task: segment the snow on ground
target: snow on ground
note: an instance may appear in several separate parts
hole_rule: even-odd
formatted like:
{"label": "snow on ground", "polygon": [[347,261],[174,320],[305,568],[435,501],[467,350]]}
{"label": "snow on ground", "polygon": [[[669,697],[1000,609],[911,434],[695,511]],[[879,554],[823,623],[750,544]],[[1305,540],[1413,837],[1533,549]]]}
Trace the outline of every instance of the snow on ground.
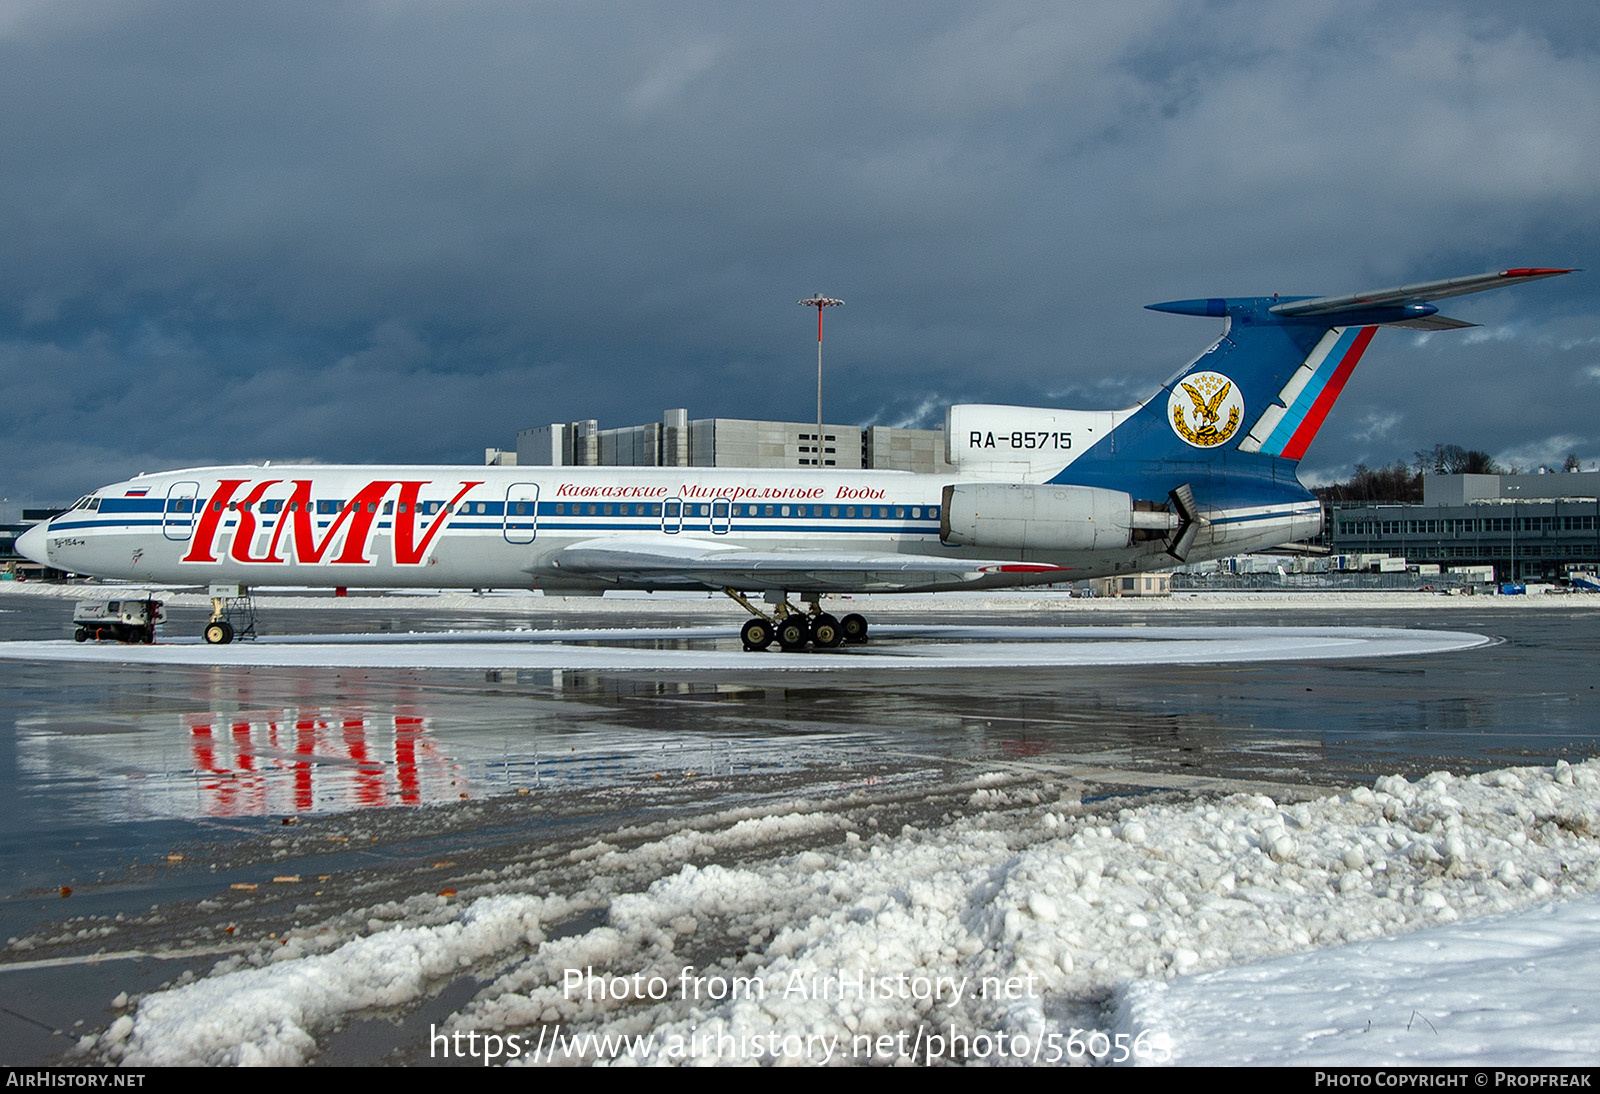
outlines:
{"label": "snow on ground", "polygon": [[1579,991],[1599,974],[1600,761],[1463,776],[1383,777],[1370,787],[1291,805],[1256,794],[1097,812],[1058,787],[991,774],[974,782],[965,815],[884,833],[865,814],[798,799],[781,809],[736,809],[613,836],[563,852],[564,881],[515,860],[459,897],[425,895],[325,924],[307,925],[200,981],[146,996],[82,1048],[92,1057],[129,1064],[303,1062],[337,1023],[367,1009],[405,1007],[467,970],[489,983],[428,1037],[433,1052],[525,1062],[731,1063],[789,1061],[1154,1062],[1593,1063],[1593,1020]]}
{"label": "snow on ground", "polygon": [[[1056,611],[1068,616],[1100,612],[1177,612],[1235,611],[1241,608],[1279,607],[1306,610],[1398,609],[1461,610],[1600,609],[1600,595],[1588,593],[1500,596],[1486,590],[1480,595],[1447,595],[1441,592],[1350,590],[1290,591],[1183,591],[1164,598],[1078,598],[1064,591],[1026,590],[836,596],[823,598],[828,610],[839,613],[926,612],[934,620],[948,614]],[[555,616],[572,613],[641,616],[716,613],[737,621],[747,617],[745,611],[720,593],[609,593],[603,597],[548,596],[529,590],[492,590],[482,594],[457,590],[357,590],[347,597],[334,597],[329,589],[255,589],[255,603],[260,610],[323,609],[332,611],[411,610]],[[171,607],[209,608],[210,601],[204,591],[106,583],[52,583],[0,581],[0,595],[52,599],[109,599],[133,591],[148,592]]]}
{"label": "snow on ground", "polygon": [[1172,1036],[1176,1063],[1206,1065],[1257,1063],[1311,1066],[1367,1066],[1388,1062],[1419,1066],[1445,1066],[1467,1062],[1525,1067],[1593,1066],[1597,1057],[1594,985],[1600,981],[1600,900],[1591,895],[1513,915],[1275,959],[1260,964],[1171,981],[1135,980],[1123,989],[1117,1027],[1129,1030],[1159,1028]]}
{"label": "snow on ground", "polygon": [[[1464,632],[1348,627],[1134,626],[888,626],[873,629],[874,644],[827,651],[767,651],[758,655],[738,649],[733,628],[690,627],[559,629],[327,636],[282,636],[215,647],[190,638],[156,644],[76,643],[67,640],[0,642],[0,658],[161,665],[638,670],[651,669],[729,670],[767,668],[814,671],[1116,665],[1133,664],[1206,664],[1427,655],[1489,645],[1494,639]],[[692,640],[706,643],[720,639],[727,648],[668,648],[666,644]],[[647,643],[643,649],[623,643]]]}

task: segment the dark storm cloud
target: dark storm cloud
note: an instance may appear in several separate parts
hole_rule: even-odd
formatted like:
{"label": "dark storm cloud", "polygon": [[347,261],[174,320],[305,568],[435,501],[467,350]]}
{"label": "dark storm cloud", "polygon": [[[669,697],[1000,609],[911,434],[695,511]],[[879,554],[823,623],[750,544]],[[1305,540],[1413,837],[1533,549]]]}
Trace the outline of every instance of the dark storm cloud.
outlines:
{"label": "dark storm cloud", "polygon": [[[805,418],[811,399],[809,322],[793,301],[818,289],[849,301],[829,317],[829,417],[934,425],[949,399],[1113,406],[1140,398],[1216,335],[1214,324],[1141,311],[1148,300],[1232,293],[1334,293],[1523,263],[1599,267],[1600,47],[1586,6],[1202,4],[1022,5],[396,4],[18,3],[0,10],[0,239],[0,432],[7,440],[5,494],[48,501],[140,469],[243,458],[473,462],[525,426],[583,416],[627,424],[682,404],[694,414]],[[1600,324],[1589,274],[1453,303],[1481,333],[1379,337],[1305,464],[1316,475],[1450,441],[1534,463],[1570,452],[1599,459]]]}

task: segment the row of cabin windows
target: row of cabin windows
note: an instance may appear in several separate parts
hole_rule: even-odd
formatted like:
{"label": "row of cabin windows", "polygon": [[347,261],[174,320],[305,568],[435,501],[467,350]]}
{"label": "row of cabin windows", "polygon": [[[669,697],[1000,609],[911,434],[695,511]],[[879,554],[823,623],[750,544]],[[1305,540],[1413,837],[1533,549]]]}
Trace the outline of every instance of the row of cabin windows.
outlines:
{"label": "row of cabin windows", "polygon": [[[756,517],[805,517],[854,518],[858,516],[870,519],[874,517],[874,506],[734,505],[728,508],[727,503],[716,503],[718,510],[727,507],[731,516]],[[569,515],[640,516],[661,516],[662,503],[615,504],[572,503]],[[938,507],[876,506],[876,517],[882,519],[905,519],[922,519],[925,507],[927,517],[932,520],[938,516]],[[685,517],[708,517],[712,515],[713,505],[684,503],[681,511]],[[555,516],[568,515],[567,503],[555,503],[553,510]]]}
{"label": "row of cabin windows", "polygon": [[[855,518],[859,514],[866,518],[891,519],[922,519],[925,507],[928,520],[938,518],[938,507],[803,505],[769,505],[731,505],[731,515],[748,517]],[[572,503],[570,515],[662,516],[662,503]],[[485,515],[490,512],[490,503],[466,503],[455,506],[436,501],[418,503],[415,509],[424,516],[440,512]],[[300,502],[265,499],[255,505],[255,511],[265,514],[277,514],[287,508],[289,512],[300,512]],[[324,500],[313,503],[316,514],[333,515],[352,507],[356,503]],[[712,504],[682,504],[683,516],[712,516]],[[389,515],[408,512],[408,503],[390,500],[382,503],[382,514]],[[512,515],[529,515],[535,507],[533,502],[510,503]],[[172,512],[192,512],[193,499],[173,499]],[[228,502],[226,507],[229,512],[252,511],[249,502]],[[554,503],[554,516],[568,515],[567,503]],[[366,502],[366,512],[379,512],[379,502]],[[214,513],[223,511],[223,503],[219,500],[211,502]]]}
{"label": "row of cabin windows", "polygon": [[[455,505],[437,501],[416,503],[415,511],[426,516],[441,512],[471,514],[474,510],[474,503]],[[355,511],[358,503],[333,500],[324,500],[306,504],[305,512],[314,512],[320,515],[334,515],[346,510]],[[292,513],[301,511],[301,504],[296,501],[269,500],[262,500],[254,506],[254,511],[265,514],[275,514],[287,510]],[[389,501],[382,502],[382,515],[394,515],[398,503],[398,513],[405,514],[411,511],[410,503]],[[176,499],[168,510],[174,512],[191,512],[192,499]],[[249,502],[228,502],[225,509],[230,512],[249,512],[253,509]],[[526,514],[534,503],[513,503],[512,510],[514,514]],[[367,502],[364,509],[369,513],[379,513],[379,502]],[[477,514],[489,513],[489,503],[475,503]],[[211,506],[213,512],[222,512],[225,505],[220,501],[212,501]]]}

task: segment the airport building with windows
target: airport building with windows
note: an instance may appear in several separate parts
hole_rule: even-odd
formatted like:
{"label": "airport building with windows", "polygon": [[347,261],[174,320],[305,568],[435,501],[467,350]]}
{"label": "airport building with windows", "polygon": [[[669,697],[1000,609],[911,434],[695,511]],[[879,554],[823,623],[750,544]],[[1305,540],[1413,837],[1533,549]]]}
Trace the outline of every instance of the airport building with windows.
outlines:
{"label": "airport building with windows", "polygon": [[1503,475],[1435,475],[1423,477],[1424,499],[1421,505],[1384,503],[1342,503],[1330,513],[1331,550],[1341,555],[1386,554],[1405,558],[1409,563],[1436,563],[1445,568],[1491,564],[1499,581],[1559,581],[1575,570],[1594,571],[1600,563],[1600,470],[1558,473]]}
{"label": "airport building with windows", "polygon": [[[595,420],[551,424],[518,431],[514,462],[519,465],[546,466],[748,467],[772,469],[804,467],[898,470],[931,473],[950,472],[943,429],[925,430],[880,426],[823,425],[820,441],[816,424],[723,418],[689,420],[686,409],[666,410],[660,422],[602,430]],[[488,450],[488,462],[510,463],[510,452]]]}

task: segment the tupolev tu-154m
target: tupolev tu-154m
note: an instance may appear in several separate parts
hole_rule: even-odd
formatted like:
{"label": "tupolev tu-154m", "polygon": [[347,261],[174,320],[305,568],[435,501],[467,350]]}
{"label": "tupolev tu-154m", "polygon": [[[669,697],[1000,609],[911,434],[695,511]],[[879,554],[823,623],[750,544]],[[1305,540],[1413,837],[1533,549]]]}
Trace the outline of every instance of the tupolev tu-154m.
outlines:
{"label": "tupolev tu-154m", "polygon": [[[822,608],[826,594],[998,589],[1140,572],[1293,543],[1323,530],[1323,508],[1296,476],[1299,463],[1379,326],[1438,332],[1474,325],[1441,315],[1432,301],[1573,272],[1555,268],[1519,268],[1340,296],[1204,298],[1148,305],[1156,311],[1224,320],[1222,337],[1140,404],[1123,410],[1089,411],[990,405],[953,405],[944,433],[953,474],[866,470],[598,467],[233,466],[145,474],[101,488],[16,541],[19,552],[47,566],[85,575],[152,583],[379,587],[540,588],[552,594],[593,594],[606,590],[720,590],[752,613],[740,632],[745,648],[827,648],[867,640],[867,620],[854,613],[837,618]],[[214,643],[233,638],[219,607],[204,636]]]}

